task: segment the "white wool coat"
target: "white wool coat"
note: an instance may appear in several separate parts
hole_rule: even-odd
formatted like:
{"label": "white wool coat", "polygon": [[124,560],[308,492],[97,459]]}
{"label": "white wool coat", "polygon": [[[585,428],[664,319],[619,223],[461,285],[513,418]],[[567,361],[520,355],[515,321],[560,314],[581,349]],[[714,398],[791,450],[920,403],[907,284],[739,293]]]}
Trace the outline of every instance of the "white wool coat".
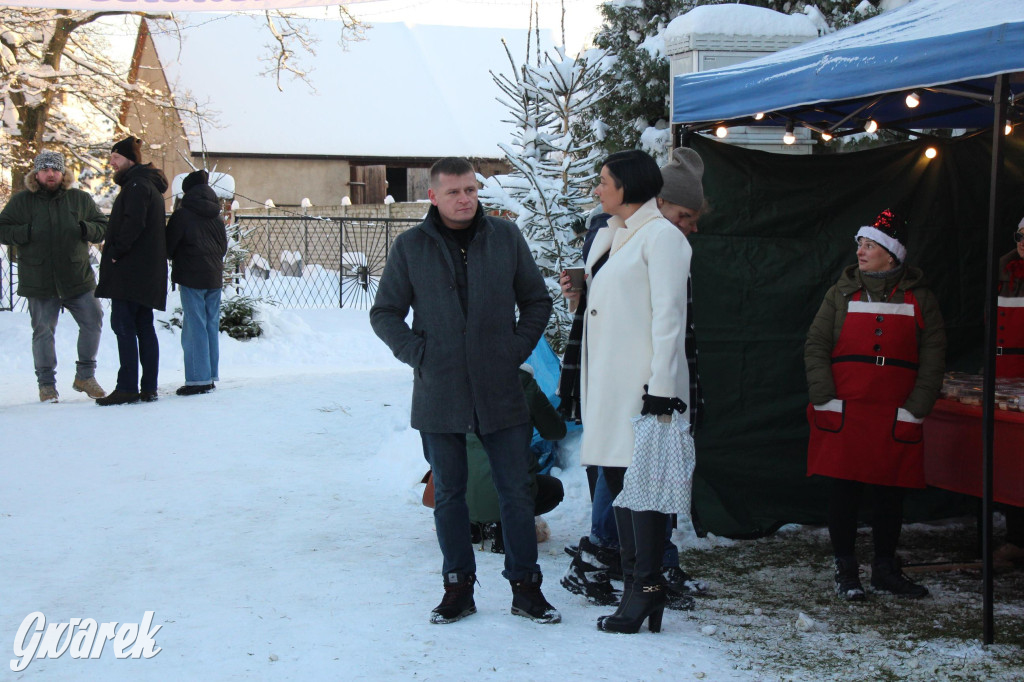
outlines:
{"label": "white wool coat", "polygon": [[[631,419],[640,414],[645,383],[650,395],[689,400],[688,365],[685,354],[686,296],[692,250],[683,233],[662,216],[653,198],[625,222],[612,216],[607,227],[597,232],[586,262],[587,300],[581,359],[581,399],[583,430],[581,464],[627,468],[631,464],[634,438]],[[594,263],[611,250],[611,255],[594,278],[591,272]]]}

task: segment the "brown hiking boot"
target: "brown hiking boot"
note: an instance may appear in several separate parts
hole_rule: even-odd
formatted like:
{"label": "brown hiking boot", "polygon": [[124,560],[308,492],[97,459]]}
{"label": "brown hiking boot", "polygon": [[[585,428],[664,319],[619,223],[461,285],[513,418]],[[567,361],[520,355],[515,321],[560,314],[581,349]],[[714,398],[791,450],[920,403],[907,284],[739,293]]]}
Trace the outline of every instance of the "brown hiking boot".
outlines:
{"label": "brown hiking boot", "polygon": [[106,393],[98,383],[94,377],[90,377],[86,379],[75,379],[72,386],[75,391],[84,392],[92,399],[96,399],[105,397]]}
{"label": "brown hiking boot", "polygon": [[57,391],[55,385],[51,384],[39,385],[39,400],[42,402],[46,402],[57,403],[59,396]]}

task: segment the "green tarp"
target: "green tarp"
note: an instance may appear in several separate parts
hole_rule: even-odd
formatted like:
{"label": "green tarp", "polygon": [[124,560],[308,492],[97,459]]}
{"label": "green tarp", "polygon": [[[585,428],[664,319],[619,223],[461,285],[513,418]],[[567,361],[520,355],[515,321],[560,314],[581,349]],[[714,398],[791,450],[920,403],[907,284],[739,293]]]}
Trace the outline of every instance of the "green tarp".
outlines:
{"label": "green tarp", "polygon": [[[787,523],[825,523],[827,485],[824,479],[806,477],[807,399],[802,350],[808,327],[825,293],[845,266],[855,263],[855,232],[886,208],[900,208],[912,221],[902,240],[908,249],[907,263],[922,268],[941,303],[949,342],[947,369],[979,373],[982,364],[984,288],[992,138],[990,133],[940,142],[936,159],[926,160],[922,141],[847,154],[791,156],[747,150],[695,136],[691,143],[705,161],[704,189],[711,207],[693,238],[693,284],[700,373],[706,406],[697,438],[698,467],[694,486],[698,528],[729,537],[756,537]],[[1006,187],[999,225],[1008,252],[1013,246],[1012,234],[1024,213],[1024,141],[1006,138]],[[968,499],[930,489],[907,496],[908,520],[956,515],[972,508]]]}

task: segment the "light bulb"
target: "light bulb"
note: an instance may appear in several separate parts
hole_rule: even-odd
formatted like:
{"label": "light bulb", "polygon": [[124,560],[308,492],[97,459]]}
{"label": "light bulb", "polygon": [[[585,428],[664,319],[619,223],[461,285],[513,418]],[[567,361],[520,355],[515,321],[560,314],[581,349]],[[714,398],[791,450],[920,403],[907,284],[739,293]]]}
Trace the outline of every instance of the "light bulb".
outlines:
{"label": "light bulb", "polygon": [[822,131],[821,133],[821,137],[822,141],[827,142],[834,138],[833,137],[828,131]]}
{"label": "light bulb", "polygon": [[725,126],[718,126],[715,131],[715,135],[719,138],[723,138],[727,137],[728,133],[728,128]]}
{"label": "light bulb", "polygon": [[788,145],[794,144],[796,139],[794,132],[794,125],[792,121],[787,124],[783,138],[783,142]]}
{"label": "light bulb", "polygon": [[937,149],[934,147],[928,147],[924,153],[927,159],[934,159],[937,155]]}
{"label": "light bulb", "polygon": [[878,125],[876,121],[870,118],[866,123],[864,127],[865,131],[870,134],[876,132],[878,128]]}
{"label": "light bulb", "polygon": [[763,112],[759,112],[754,115],[754,119],[758,121],[762,120],[764,118],[765,114]]}
{"label": "light bulb", "polygon": [[908,108],[916,108],[920,103],[920,99],[919,95],[915,92],[911,92],[906,96],[905,103]]}
{"label": "light bulb", "polygon": [[1004,128],[1004,135],[1011,135],[1013,131],[1013,127],[1011,123],[1006,123],[1005,127]]}

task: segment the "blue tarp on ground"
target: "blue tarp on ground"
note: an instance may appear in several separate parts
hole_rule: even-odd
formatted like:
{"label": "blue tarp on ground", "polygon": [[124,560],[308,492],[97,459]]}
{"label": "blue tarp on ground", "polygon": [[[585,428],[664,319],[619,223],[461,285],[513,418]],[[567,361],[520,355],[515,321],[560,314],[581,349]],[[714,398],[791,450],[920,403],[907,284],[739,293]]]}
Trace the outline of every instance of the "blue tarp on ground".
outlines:
{"label": "blue tarp on ground", "polygon": [[[919,0],[835,33],[762,58],[711,71],[676,76],[673,83],[672,123],[685,124],[737,120],[762,112],[797,112],[798,120],[826,128],[883,93],[896,93],[866,110],[879,122],[898,122],[908,128],[988,127],[992,120],[991,105],[946,93],[922,93],[921,106],[909,111],[902,93],[919,88],[956,84],[992,96],[991,76],[1024,70],[1024,0]],[[1024,92],[1024,82],[1018,80],[1010,85],[1015,94]],[[780,126],[779,119],[765,118],[760,124]]]}

